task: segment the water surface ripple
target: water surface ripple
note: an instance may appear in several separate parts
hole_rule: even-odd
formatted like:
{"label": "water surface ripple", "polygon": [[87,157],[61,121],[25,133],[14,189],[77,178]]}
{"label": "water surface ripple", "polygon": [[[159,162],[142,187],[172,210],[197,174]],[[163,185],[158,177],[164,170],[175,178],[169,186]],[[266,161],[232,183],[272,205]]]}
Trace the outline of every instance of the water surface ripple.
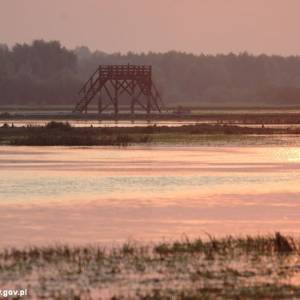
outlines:
{"label": "water surface ripple", "polygon": [[300,234],[300,147],[210,147],[184,146],[178,147],[154,146],[119,148],[109,147],[10,147],[2,146],[0,150],[0,226],[0,246],[32,244],[47,244],[57,242],[82,243],[114,243],[130,239],[147,240],[178,238],[184,234],[191,236],[205,235],[207,231],[214,235],[261,233],[280,231],[296,235]]}

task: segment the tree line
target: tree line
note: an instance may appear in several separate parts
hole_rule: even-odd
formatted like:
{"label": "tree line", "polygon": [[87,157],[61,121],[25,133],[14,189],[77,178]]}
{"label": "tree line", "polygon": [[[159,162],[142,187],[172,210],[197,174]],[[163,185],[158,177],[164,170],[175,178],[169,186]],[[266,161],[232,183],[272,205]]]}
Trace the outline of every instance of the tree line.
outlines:
{"label": "tree line", "polygon": [[193,105],[206,106],[230,106],[251,105],[255,106],[268,105],[272,106],[281,105],[300,105],[300,56],[272,56],[262,55],[256,56],[246,53],[221,55],[196,55],[187,53],[172,51],[165,53],[136,53],[130,52],[126,54],[116,53],[110,54],[99,51],[92,52],[86,47],[79,47],[73,50],[66,49],[57,41],[49,41],[37,40],[29,44],[17,44],[10,48],[5,44],[0,44],[0,105],[34,105],[38,104],[45,105],[74,104],[77,100],[77,91],[99,64],[149,64],[153,66],[154,79],[167,105],[175,104],[185,106]]}

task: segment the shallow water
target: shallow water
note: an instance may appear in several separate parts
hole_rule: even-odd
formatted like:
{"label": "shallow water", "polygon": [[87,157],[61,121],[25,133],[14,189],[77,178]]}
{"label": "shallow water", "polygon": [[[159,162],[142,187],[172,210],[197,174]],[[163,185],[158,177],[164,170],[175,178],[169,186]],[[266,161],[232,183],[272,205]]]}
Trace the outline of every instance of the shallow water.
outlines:
{"label": "shallow water", "polygon": [[146,241],[165,238],[169,239],[178,238],[185,234],[191,237],[209,233],[214,235],[271,233],[277,231],[300,236],[300,147],[239,147],[153,146],[120,148],[96,147],[77,148],[63,147],[5,147],[0,147],[0,246],[35,244],[47,244],[57,242],[82,243],[100,243],[111,244],[130,239]]}
{"label": "shallow water", "polygon": [[[68,120],[68,123],[74,127],[126,127],[130,128],[131,127],[158,126],[178,127],[185,125],[210,124],[224,124],[238,126],[242,127],[261,128],[263,124],[247,124],[239,122],[227,122],[225,121],[222,123],[210,119],[204,120],[203,119],[199,121],[195,120],[163,120],[141,121],[137,120],[133,122],[134,121],[111,121],[105,120],[101,121],[97,120]],[[5,124],[16,127],[39,126],[44,126],[51,121],[56,121],[60,122],[60,120],[52,119],[54,120],[48,119],[49,120],[41,119],[7,119],[3,120],[0,120],[0,128]],[[280,128],[284,129],[291,128],[300,128],[300,124],[264,124],[264,128]]]}
{"label": "shallow water", "polygon": [[[90,126],[97,127],[141,127],[154,125],[159,126],[165,126],[176,127],[184,125],[193,125],[198,122],[192,121],[111,121],[105,120],[101,121],[97,120],[68,120],[67,122],[74,127],[92,127]],[[0,120],[0,127],[5,124],[12,125],[12,123],[15,127],[30,126],[44,126],[51,121],[61,122],[60,120],[52,119],[54,120],[36,119],[35,120],[29,119],[7,119],[5,120]],[[216,123],[214,122],[207,122],[210,123]]]}

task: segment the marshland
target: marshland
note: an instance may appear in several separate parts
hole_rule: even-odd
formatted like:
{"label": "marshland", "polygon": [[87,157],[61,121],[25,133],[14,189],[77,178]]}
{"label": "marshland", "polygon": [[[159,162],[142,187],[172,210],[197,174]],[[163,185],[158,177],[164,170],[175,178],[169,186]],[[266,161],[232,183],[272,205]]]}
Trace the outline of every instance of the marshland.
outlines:
{"label": "marshland", "polygon": [[67,122],[46,121],[44,125],[26,125],[16,126],[10,122],[2,124],[0,131],[0,166],[1,170],[0,193],[2,215],[0,221],[0,279],[2,288],[27,288],[31,299],[184,299],[265,299],[269,298],[288,299],[300,297],[299,278],[299,205],[300,155],[299,148],[300,130],[295,126],[254,126],[198,123],[173,126],[158,124],[143,126],[74,126]]}
{"label": "marshland", "polygon": [[208,235],[203,239],[199,238],[191,240],[187,236],[177,241],[164,241],[153,243],[140,243],[132,241],[123,244],[118,247],[111,247],[107,248],[94,245],[84,246],[57,245],[40,247],[31,246],[21,249],[13,248],[0,250],[0,273],[1,287],[17,288],[20,284],[29,290],[30,299],[84,299],[123,300],[127,299],[162,300],[235,299],[298,299],[300,295],[299,281],[300,277],[300,263],[299,259],[300,241],[284,235],[277,233],[273,235],[236,237],[230,236],[217,239]]}
{"label": "marshland", "polygon": [[300,173],[300,128],[295,124],[244,124],[216,122],[211,123],[143,124],[88,124],[80,126],[68,121],[45,121],[41,123],[20,124],[15,120],[2,123],[0,130],[0,164],[2,176],[0,183],[1,214],[0,227],[0,280],[2,289],[26,288],[31,299],[171,300],[222,299],[296,299],[300,297],[300,275],[299,206],[298,202]]}
{"label": "marshland", "polygon": [[245,136],[249,139],[254,136],[259,136],[263,138],[267,136],[294,136],[296,141],[300,133],[300,127],[295,126],[269,127],[264,125],[258,126],[242,126],[223,124],[211,124],[201,123],[173,126],[159,125],[137,126],[95,127],[91,125],[88,127],[75,127],[66,122],[51,121],[42,126],[34,126],[30,125],[17,127],[12,123],[3,123],[0,129],[0,144],[5,145],[42,146],[103,146],[107,145],[116,146],[127,146],[131,144],[162,143],[191,143],[196,142],[204,144],[212,140],[234,140],[234,136],[237,140],[242,140]]}
{"label": "marshland", "polygon": [[0,1],[0,191],[0,298],[8,291],[26,290],[26,296],[11,299],[99,300],[300,299],[300,94],[299,1],[238,1],[195,0],[183,1],[146,1],[134,0],[112,1],[55,1]]}

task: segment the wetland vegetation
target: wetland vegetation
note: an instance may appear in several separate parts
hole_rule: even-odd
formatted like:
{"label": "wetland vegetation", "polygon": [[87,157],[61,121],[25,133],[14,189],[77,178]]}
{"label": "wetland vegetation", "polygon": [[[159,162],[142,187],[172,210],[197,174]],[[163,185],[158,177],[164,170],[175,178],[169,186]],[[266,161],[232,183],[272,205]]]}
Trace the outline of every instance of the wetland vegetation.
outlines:
{"label": "wetland vegetation", "polygon": [[142,127],[138,126],[134,127],[84,127],[86,128],[73,127],[68,123],[51,121],[44,126],[15,127],[6,123],[0,128],[0,144],[5,145],[45,146],[93,146],[106,145],[125,146],[133,144],[158,143],[194,143],[207,144],[228,141],[234,142],[241,141],[251,141],[255,142],[257,135],[262,137],[276,135],[300,135],[300,128],[292,127],[280,128],[262,127],[252,127],[221,124],[206,124],[184,125],[176,127],[160,126],[155,125]]}
{"label": "wetland vegetation", "polygon": [[22,279],[22,286],[26,285],[31,298],[46,299],[77,299],[130,300],[138,299],[149,300],[160,300],[237,299],[295,299],[300,297],[299,279],[300,271],[299,253],[300,249],[300,241],[288,236],[278,233],[267,236],[255,236],[215,238],[211,236],[205,239],[197,239],[191,240],[185,237],[178,241],[164,241],[147,244],[132,241],[119,246],[104,248],[96,245],[86,246],[70,246],[62,245],[39,247],[34,246],[21,249],[13,248],[0,250],[0,279],[3,289],[7,286],[17,288]]}

